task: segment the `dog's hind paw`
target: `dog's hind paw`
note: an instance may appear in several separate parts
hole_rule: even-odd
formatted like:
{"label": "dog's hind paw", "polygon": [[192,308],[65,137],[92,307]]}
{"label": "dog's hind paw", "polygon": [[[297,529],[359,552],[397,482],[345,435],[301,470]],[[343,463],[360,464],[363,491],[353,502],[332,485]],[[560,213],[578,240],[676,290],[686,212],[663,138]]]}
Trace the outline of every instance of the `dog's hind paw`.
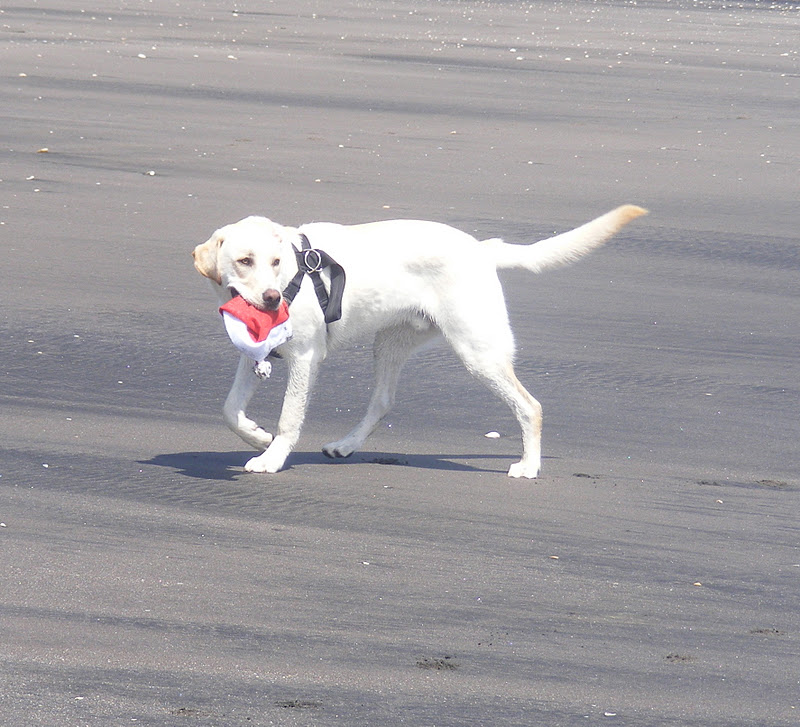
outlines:
{"label": "dog's hind paw", "polygon": [[508,476],[515,478],[526,478],[530,479],[537,478],[539,474],[540,468],[539,464],[529,463],[522,461],[512,464],[508,471]]}
{"label": "dog's hind paw", "polygon": [[327,457],[333,459],[347,458],[351,456],[355,450],[355,448],[347,446],[342,443],[335,442],[323,446],[322,453]]}

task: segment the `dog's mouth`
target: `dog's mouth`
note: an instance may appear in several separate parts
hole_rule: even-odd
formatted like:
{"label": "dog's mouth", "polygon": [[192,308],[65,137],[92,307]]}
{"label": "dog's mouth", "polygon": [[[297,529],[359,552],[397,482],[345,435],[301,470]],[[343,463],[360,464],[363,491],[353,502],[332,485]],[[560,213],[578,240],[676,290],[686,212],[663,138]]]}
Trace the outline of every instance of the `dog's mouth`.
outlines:
{"label": "dog's mouth", "polygon": [[265,312],[277,310],[280,306],[282,300],[282,296],[278,291],[272,290],[268,291],[262,296],[262,300],[255,302],[242,295],[233,285],[228,288],[231,299],[240,296],[249,304],[258,309]]}
{"label": "dog's mouth", "polygon": [[247,296],[243,296],[235,287],[231,286],[228,289],[231,300],[237,297],[241,297],[247,304],[261,310],[265,310],[264,306],[259,303],[251,301]]}

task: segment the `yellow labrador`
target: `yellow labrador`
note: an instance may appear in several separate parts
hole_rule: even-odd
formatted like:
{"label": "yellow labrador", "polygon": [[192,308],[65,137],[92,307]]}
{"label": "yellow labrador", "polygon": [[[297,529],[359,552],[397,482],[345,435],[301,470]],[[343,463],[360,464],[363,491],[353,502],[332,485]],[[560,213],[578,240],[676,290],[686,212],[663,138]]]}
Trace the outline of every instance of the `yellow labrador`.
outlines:
{"label": "yellow labrador", "polygon": [[[514,344],[497,269],[522,268],[535,273],[572,262],[601,245],[627,223],[647,212],[641,208],[625,204],[569,232],[529,245],[508,244],[498,239],[482,241],[449,226],[429,221],[393,220],[350,226],[317,222],[296,228],[283,226],[262,217],[249,217],[219,229],[193,252],[195,268],[212,282],[221,303],[238,293],[248,302],[264,310],[276,309],[297,271],[303,234],[313,248],[325,252],[346,270],[346,280],[339,319],[327,325],[311,279],[304,279],[289,309],[294,336],[276,351],[288,364],[288,383],[275,437],[246,416],[246,408],[260,381],[243,355],[224,407],[225,422],[246,442],[262,452],[245,463],[246,471],[275,473],[281,469],[298,440],[317,370],[330,351],[367,337],[374,338],[375,386],[364,418],[345,437],[322,447],[329,457],[347,457],[357,450],[393,405],[401,367],[412,352],[437,335],[445,338],[471,374],[481,380],[511,408],[522,430],[523,450],[521,461],[512,464],[507,474],[512,477],[536,478],[540,470],[541,407],[516,378],[513,368]],[[326,289],[330,292],[331,272],[326,268],[320,275]]]}

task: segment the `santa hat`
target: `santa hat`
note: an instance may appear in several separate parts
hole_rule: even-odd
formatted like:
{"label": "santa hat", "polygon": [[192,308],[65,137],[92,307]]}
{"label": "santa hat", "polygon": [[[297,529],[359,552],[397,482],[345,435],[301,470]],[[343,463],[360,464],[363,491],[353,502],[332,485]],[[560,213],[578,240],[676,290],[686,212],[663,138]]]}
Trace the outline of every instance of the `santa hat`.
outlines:
{"label": "santa hat", "polygon": [[283,301],[276,310],[265,311],[254,306],[237,295],[219,308],[228,334],[235,347],[255,362],[255,373],[262,378],[268,377],[272,366],[265,360],[273,350],[293,337],[287,302]]}

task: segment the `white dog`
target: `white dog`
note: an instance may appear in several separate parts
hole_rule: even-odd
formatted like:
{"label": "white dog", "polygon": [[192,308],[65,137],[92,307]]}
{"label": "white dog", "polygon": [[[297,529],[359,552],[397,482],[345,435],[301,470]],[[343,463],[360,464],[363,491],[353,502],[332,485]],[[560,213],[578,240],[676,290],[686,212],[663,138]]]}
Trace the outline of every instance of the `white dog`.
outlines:
{"label": "white dog", "polygon": [[[368,336],[374,338],[375,386],[365,417],[346,437],[322,447],[328,457],[347,457],[357,450],[393,405],[400,371],[410,354],[433,337],[444,337],[472,375],[481,380],[511,408],[522,430],[523,448],[522,460],[510,466],[510,477],[536,478],[540,470],[541,407],[516,378],[513,368],[514,342],[497,273],[498,269],[523,268],[535,273],[571,262],[603,244],[626,223],[646,213],[642,208],[626,204],[575,229],[530,245],[512,245],[497,239],[482,241],[446,225],[428,221],[396,220],[349,226],[317,222],[297,228],[282,226],[262,217],[250,217],[219,229],[193,252],[195,268],[213,283],[221,303],[237,293],[248,302],[264,310],[276,309],[303,261],[297,254],[305,235],[312,248],[326,253],[347,272],[339,319],[327,324],[312,280],[304,279],[289,309],[294,337],[276,350],[288,365],[288,383],[275,437],[246,416],[246,408],[260,381],[243,355],[223,409],[227,426],[262,453],[246,462],[245,471],[274,473],[281,470],[298,440],[318,368],[329,352]],[[332,299],[330,269],[323,269],[321,278]]]}

